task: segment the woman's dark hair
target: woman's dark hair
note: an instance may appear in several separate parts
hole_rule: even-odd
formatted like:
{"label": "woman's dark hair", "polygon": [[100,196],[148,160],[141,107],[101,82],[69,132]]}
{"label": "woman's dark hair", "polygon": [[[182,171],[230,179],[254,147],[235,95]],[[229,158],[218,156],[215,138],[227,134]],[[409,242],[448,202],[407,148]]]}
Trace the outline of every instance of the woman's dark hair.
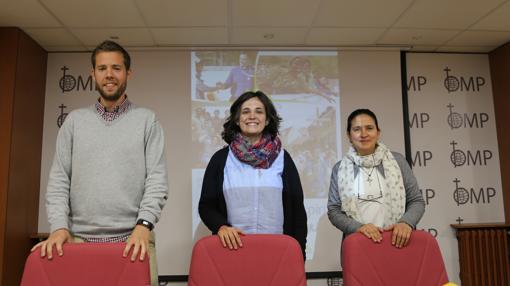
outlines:
{"label": "woman's dark hair", "polygon": [[370,116],[374,121],[376,126],[377,130],[380,131],[378,124],[377,118],[376,116],[371,110],[367,109],[356,109],[348,116],[347,123],[347,133],[349,133],[351,129],[352,125],[352,120],[359,115],[363,115],[362,114]]}
{"label": "woman's dark hair", "polygon": [[126,70],[129,70],[130,68],[131,61],[129,53],[120,45],[114,41],[106,40],[99,44],[93,51],[91,55],[91,57],[92,67],[95,68],[96,64],[96,57],[98,53],[103,52],[120,52],[123,56],[123,60]]}
{"label": "woman's dark hair", "polygon": [[237,133],[241,132],[240,128],[237,124],[239,120],[241,111],[241,107],[244,102],[252,98],[257,97],[261,101],[265,108],[266,115],[266,119],[268,122],[263,131],[263,134],[270,134],[273,139],[278,135],[278,130],[282,119],[279,116],[272,102],[269,97],[260,91],[252,92],[254,91],[249,91],[244,93],[236,100],[234,102],[230,108],[230,116],[226,120],[223,126],[224,128],[222,135],[223,140],[229,145],[234,139]]}

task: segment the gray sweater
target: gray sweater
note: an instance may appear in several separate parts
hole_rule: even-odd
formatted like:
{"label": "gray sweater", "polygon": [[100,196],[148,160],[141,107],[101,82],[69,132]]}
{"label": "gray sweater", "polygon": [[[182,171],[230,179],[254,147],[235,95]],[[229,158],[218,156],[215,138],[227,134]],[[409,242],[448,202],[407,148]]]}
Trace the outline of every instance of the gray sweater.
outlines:
{"label": "gray sweater", "polygon": [[[416,179],[404,156],[393,151],[392,153],[400,168],[402,174],[404,187],[406,192],[406,204],[405,211],[402,217],[399,221],[404,222],[415,228],[422,216],[425,210],[425,204]],[[338,187],[338,171],[341,161],[339,161],[333,168],[331,176],[328,203],[328,216],[332,224],[339,229],[346,235],[356,232],[363,224],[348,216],[342,210]],[[382,165],[378,165],[377,171],[383,173]]]}
{"label": "gray sweater", "polygon": [[152,111],[132,105],[128,111],[109,124],[99,116],[94,106],[73,111],[68,115],[57,136],[56,150],[49,176],[46,197],[46,205],[51,232],[61,228],[69,229],[73,235],[88,237],[106,237],[130,234],[138,219],[142,218],[154,224],[158,221],[166,201],[168,191],[166,161],[164,151],[164,139],[163,130]]}

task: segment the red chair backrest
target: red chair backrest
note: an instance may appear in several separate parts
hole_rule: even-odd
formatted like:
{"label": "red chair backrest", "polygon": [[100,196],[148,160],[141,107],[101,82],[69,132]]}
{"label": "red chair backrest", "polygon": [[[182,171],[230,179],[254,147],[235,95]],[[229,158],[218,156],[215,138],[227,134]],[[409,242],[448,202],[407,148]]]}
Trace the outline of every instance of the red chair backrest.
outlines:
{"label": "red chair backrest", "polygon": [[342,257],[343,277],[344,285],[348,286],[371,285],[378,285],[407,286],[411,285],[420,286],[430,286],[443,285],[448,282],[448,279],[443,260],[437,243],[434,237],[424,231],[413,231],[409,242],[407,246],[399,249],[391,245],[391,238],[392,232],[383,232],[383,239],[381,243],[375,243],[358,232],[350,235],[343,241],[342,248]]}
{"label": "red chair backrest", "polygon": [[124,258],[122,255],[125,243],[66,243],[63,247],[64,254],[61,258],[56,254],[56,250],[53,251],[53,259],[49,261],[46,257],[40,258],[40,248],[30,254],[26,262],[22,280],[21,286],[58,286],[69,285],[82,286],[96,285],[143,286],[150,285],[150,281],[149,260],[147,256],[142,263],[138,260],[132,263],[129,256]]}
{"label": "red chair backrest", "polygon": [[247,286],[274,285],[283,286],[287,285],[298,286],[306,286],[306,279],[303,256],[298,242],[290,236],[284,235],[261,235],[248,235],[240,237],[244,246],[237,250],[231,250],[223,247],[217,235],[201,238],[194,246],[191,261],[188,285],[192,286],[239,285]]}

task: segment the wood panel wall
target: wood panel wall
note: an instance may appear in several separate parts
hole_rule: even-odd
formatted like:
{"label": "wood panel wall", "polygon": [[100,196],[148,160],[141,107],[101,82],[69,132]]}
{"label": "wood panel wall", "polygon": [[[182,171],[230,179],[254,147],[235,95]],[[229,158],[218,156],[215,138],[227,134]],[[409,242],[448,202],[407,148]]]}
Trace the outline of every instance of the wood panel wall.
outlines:
{"label": "wood panel wall", "polygon": [[507,232],[510,230],[510,224],[494,223],[496,224],[482,223],[480,224],[459,224],[451,225],[456,231],[458,243],[460,266],[460,277],[463,286],[475,286],[479,285],[496,286],[508,286],[510,282],[509,239]]}
{"label": "wood panel wall", "polygon": [[30,233],[37,233],[40,174],[42,141],[44,104],[46,77],[47,52],[21,30],[16,28],[0,28],[0,189],[0,285],[19,285],[25,260],[31,247]]}
{"label": "wood panel wall", "polygon": [[495,50],[489,54],[491,73],[493,92],[497,132],[501,174],[506,223],[510,223],[510,130],[508,129],[510,120],[509,116],[510,104],[510,43],[507,44]]}

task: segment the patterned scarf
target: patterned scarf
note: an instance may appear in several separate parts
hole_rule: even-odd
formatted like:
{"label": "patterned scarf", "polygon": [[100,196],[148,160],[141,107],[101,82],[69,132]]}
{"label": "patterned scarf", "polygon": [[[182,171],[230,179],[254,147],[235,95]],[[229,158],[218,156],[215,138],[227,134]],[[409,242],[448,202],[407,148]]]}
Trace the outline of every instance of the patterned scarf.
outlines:
{"label": "patterned scarf", "polygon": [[263,135],[261,139],[255,144],[251,145],[247,139],[239,133],[238,133],[234,139],[230,144],[230,148],[233,152],[237,159],[244,163],[248,164],[257,169],[269,169],[281,150],[281,142],[278,136],[271,140],[271,136],[268,134]]}
{"label": "patterned scarf", "polygon": [[384,172],[384,177],[385,191],[383,195],[383,203],[385,211],[384,227],[397,223],[401,218],[405,211],[405,205],[406,201],[403,180],[399,166],[389,149],[383,143],[379,143],[375,151],[372,155],[359,156],[352,146],[341,162],[338,171],[338,187],[339,193],[342,203],[342,210],[350,217],[362,223],[357,196],[357,190],[355,184],[355,176],[360,174],[360,167],[370,168],[382,165]]}

